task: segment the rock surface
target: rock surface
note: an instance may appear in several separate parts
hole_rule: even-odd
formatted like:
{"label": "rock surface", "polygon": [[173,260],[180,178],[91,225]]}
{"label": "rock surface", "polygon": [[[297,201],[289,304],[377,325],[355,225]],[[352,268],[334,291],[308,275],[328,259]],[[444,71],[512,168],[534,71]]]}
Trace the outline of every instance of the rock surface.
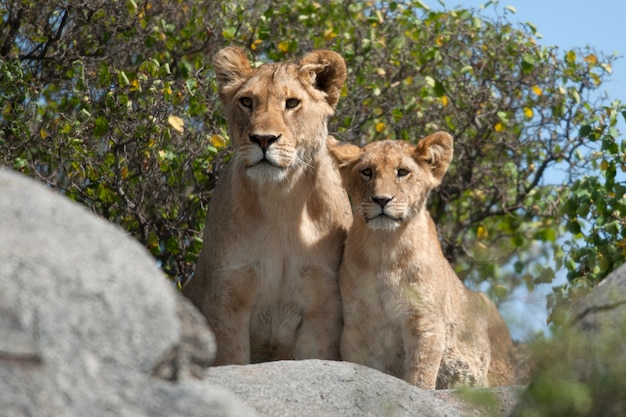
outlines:
{"label": "rock surface", "polygon": [[612,331],[618,326],[623,326],[626,321],[626,263],[616,269],[608,276],[589,294],[573,306],[572,320],[575,327],[582,331],[592,332],[596,333],[606,331]]}
{"label": "rock surface", "polygon": [[212,360],[214,345],[209,331],[201,323],[199,316],[161,274],[152,258],[140,245],[118,228],[97,218],[78,205],[32,180],[0,168],[0,413],[3,417],[24,416],[173,416],[254,416],[254,412],[224,389],[189,379]]}
{"label": "rock surface", "polygon": [[363,366],[350,363],[315,360],[281,361],[242,366],[225,366],[210,368],[206,380],[213,384],[219,384],[234,392],[261,415],[266,417],[283,416],[315,417],[326,416],[384,417],[389,416],[442,416],[452,417],[463,415],[444,402],[436,398],[433,391],[423,391],[401,380]]}

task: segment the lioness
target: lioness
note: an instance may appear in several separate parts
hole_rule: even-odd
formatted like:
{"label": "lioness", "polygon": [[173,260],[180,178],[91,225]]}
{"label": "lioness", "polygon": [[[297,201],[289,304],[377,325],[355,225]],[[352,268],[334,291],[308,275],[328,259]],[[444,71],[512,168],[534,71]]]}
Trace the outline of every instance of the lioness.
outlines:
{"label": "lioness", "polygon": [[403,379],[423,389],[441,389],[464,385],[482,386],[512,384],[513,369],[509,359],[512,344],[507,327],[494,305],[484,294],[471,291],[460,281],[442,253],[435,226],[425,206],[430,191],[440,184],[453,156],[453,139],[448,133],[438,132],[421,140],[416,147],[402,141],[379,141],[368,144],[363,149],[347,144],[329,143],[329,147],[336,160],[352,203],[354,219],[346,241],[344,254],[339,273],[339,280],[344,310],[344,327],[340,344],[342,359],[366,365]]}
{"label": "lioness", "polygon": [[351,222],[349,201],[326,145],[328,137],[327,118],[332,115],[347,73],[343,58],[335,52],[320,50],[309,53],[298,63],[268,63],[254,69],[241,48],[229,47],[218,52],[214,59],[219,94],[228,123],[234,154],[213,193],[207,217],[203,245],[194,276],[183,288],[183,292],[204,314],[215,334],[217,343],[216,365],[237,364],[283,359],[339,359],[339,341],[341,330],[341,305],[337,277],[345,236]]}

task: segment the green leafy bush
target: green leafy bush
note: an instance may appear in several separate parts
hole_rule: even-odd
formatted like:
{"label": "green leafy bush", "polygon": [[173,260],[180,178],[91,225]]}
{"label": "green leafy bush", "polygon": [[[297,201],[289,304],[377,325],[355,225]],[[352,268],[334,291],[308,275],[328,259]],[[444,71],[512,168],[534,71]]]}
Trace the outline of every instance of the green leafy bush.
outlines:
{"label": "green leafy bush", "polygon": [[[255,61],[295,59],[313,48],[330,48],[344,55],[350,74],[336,113],[329,126],[334,136],[359,144],[378,139],[399,139],[414,142],[438,129],[450,132],[455,138],[455,160],[441,187],[434,192],[429,205],[438,225],[445,254],[465,281],[477,285],[487,280],[493,297],[504,299],[514,286],[550,282],[554,271],[544,268],[558,242],[565,212],[559,207],[565,193],[595,186],[575,183],[592,169],[607,174],[621,167],[607,158],[607,166],[576,156],[597,145],[592,133],[607,113],[607,100],[594,95],[609,76],[614,58],[589,49],[563,50],[539,45],[533,24],[513,24],[507,19],[512,10],[494,8],[495,19],[473,9],[430,10],[419,1],[281,1],[229,2],[193,0],[112,2],[105,0],[86,2],[28,0],[0,1],[0,14],[5,24],[0,28],[0,163],[31,175],[120,225],[147,247],[171,277],[182,282],[190,276],[199,251],[205,213],[214,183],[229,155],[227,129],[219,108],[211,59],[214,51],[228,44],[244,47]],[[548,184],[547,173],[559,166],[569,169],[563,184]],[[604,214],[609,233],[617,227],[610,215]]]}

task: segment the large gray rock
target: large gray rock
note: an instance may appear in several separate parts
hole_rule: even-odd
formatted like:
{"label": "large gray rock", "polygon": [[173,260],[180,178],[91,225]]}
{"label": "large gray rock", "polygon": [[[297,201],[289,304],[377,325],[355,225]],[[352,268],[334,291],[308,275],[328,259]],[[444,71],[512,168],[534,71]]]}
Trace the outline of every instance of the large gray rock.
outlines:
{"label": "large gray rock", "polygon": [[557,415],[578,416],[626,416],[626,309],[626,263],[608,275],[590,294],[571,308],[571,322],[554,340],[536,350],[537,370],[514,415],[519,416]]}
{"label": "large gray rock", "polygon": [[210,368],[206,380],[212,384],[219,384],[234,392],[261,415],[266,417],[281,416],[315,417],[326,416],[358,417],[443,416],[451,417],[460,416],[453,408],[435,397],[432,391],[423,391],[401,380],[370,368],[346,362],[339,362],[317,360],[283,361],[241,366],[225,366]]}
{"label": "large gray rock", "polygon": [[607,332],[614,333],[617,327],[623,326],[626,321],[626,263],[616,269],[602,281],[598,285],[592,292],[583,298],[580,302],[575,304],[572,309],[572,321],[576,328],[583,331],[597,334],[601,332]]}
{"label": "large gray rock", "polygon": [[162,275],[151,257],[140,245],[118,228],[92,215],[85,209],[30,179],[0,168],[0,414],[4,417],[31,416],[250,416],[256,414],[227,391],[190,378],[202,375],[202,371],[212,359],[213,339],[198,313],[182,298]]}

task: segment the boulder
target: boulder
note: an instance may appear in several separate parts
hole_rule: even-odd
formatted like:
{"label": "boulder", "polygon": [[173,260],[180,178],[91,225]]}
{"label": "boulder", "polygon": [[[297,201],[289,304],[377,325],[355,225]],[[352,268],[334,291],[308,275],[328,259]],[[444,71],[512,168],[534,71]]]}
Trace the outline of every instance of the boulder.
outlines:
{"label": "boulder", "polygon": [[626,263],[612,272],[586,296],[572,306],[569,324],[550,341],[535,348],[536,372],[513,415],[520,416],[554,415],[581,416],[622,416],[626,415],[626,336]]}
{"label": "boulder", "polygon": [[200,316],[164,277],[147,251],[118,227],[98,218],[79,205],[35,182],[11,171],[0,169],[0,408],[2,416],[66,416],[83,415],[106,416],[252,416],[256,414],[225,389],[191,379],[201,375],[212,359],[214,348],[212,337]]}
{"label": "boulder", "polygon": [[240,366],[224,366],[209,368],[206,381],[212,384],[218,384],[229,389],[241,398],[261,415],[266,417],[281,416],[315,417],[324,416],[357,416],[361,417],[410,416],[445,416],[450,417],[461,416],[455,409],[435,397],[434,392],[420,390],[404,381],[367,367],[347,362],[339,362],[316,360],[282,361]]}

